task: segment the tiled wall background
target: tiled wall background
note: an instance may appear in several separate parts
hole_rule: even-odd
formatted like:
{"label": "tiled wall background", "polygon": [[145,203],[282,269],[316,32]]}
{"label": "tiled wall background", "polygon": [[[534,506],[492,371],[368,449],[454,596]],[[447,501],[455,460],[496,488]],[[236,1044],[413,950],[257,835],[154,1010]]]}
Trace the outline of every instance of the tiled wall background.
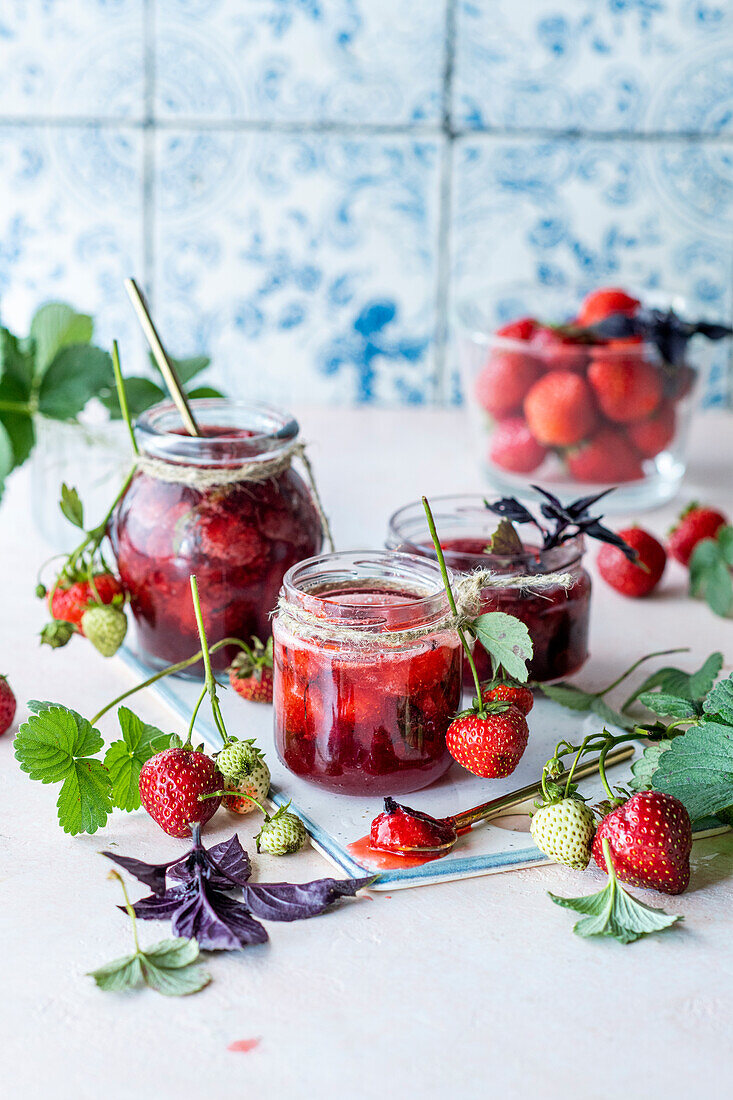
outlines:
{"label": "tiled wall background", "polygon": [[[222,382],[234,391],[277,401],[425,403],[458,399],[448,331],[452,305],[465,294],[491,299],[496,289],[519,280],[584,287],[609,281],[681,291],[699,314],[730,320],[733,306],[733,6],[729,0],[2,0],[0,7],[0,308],[7,323],[22,325],[40,299],[59,296],[97,313],[101,339],[120,336],[129,370],[140,370],[143,352],[120,282],[130,272],[143,278],[171,352],[210,351]],[[727,400],[728,353],[718,348],[707,402]]]}

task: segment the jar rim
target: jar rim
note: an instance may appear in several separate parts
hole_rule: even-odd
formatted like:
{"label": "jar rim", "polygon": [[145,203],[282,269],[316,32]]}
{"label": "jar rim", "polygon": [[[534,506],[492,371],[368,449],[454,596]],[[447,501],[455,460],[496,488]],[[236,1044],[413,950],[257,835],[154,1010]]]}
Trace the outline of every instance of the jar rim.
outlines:
{"label": "jar rim", "polygon": [[191,436],[186,432],[177,406],[171,401],[161,402],[142,413],[135,421],[134,430],[141,449],[145,454],[168,461],[191,464],[215,465],[219,462],[235,465],[239,462],[253,462],[274,459],[298,439],[300,425],[290,413],[265,403],[215,398],[193,398],[190,403],[195,418],[202,427],[231,428],[231,432],[225,431],[212,435]]}
{"label": "jar rim", "polygon": [[[540,564],[545,572],[569,567],[580,561],[586,549],[584,536],[579,533],[558,546],[546,550],[538,547],[511,554],[500,554],[444,549],[445,558],[454,571],[464,571],[473,569],[478,558],[487,568],[496,567],[505,569],[513,565],[527,571],[526,567]],[[465,493],[431,497],[431,507],[439,536],[452,521],[460,529],[464,522],[463,537],[490,535],[489,527],[495,528],[501,518],[488,510],[484,505],[485,495]],[[415,554],[431,559],[434,554],[422,501],[413,501],[396,510],[389,518],[388,527],[387,546],[409,554]],[[417,535],[425,535],[425,541],[418,541]]]}
{"label": "jar rim", "polygon": [[[300,609],[334,624],[367,630],[401,630],[445,620],[450,611],[438,563],[423,556],[385,549],[381,550],[341,551],[313,556],[293,565],[284,576],[280,597],[296,620]],[[391,602],[387,599],[374,604],[329,600],[327,592],[351,584],[357,592],[367,590],[370,583],[383,589],[406,592],[415,597],[408,603]],[[449,579],[454,580],[453,572],[448,570]]]}

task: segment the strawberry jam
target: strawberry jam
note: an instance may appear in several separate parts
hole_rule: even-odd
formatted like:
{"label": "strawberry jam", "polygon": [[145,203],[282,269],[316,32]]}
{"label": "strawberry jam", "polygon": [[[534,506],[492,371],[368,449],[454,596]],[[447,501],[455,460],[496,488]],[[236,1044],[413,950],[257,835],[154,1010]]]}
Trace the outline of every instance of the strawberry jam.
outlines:
{"label": "strawberry jam", "polygon": [[292,772],[317,784],[348,794],[397,794],[421,789],[442,775],[452,763],[445,744],[445,733],[459,705],[461,692],[461,648],[455,632],[444,625],[449,610],[436,564],[408,555],[376,552],[332,554],[300,563],[285,576],[278,616],[274,619],[274,679],[275,743],[280,758]]}
{"label": "strawberry jam", "polygon": [[[558,572],[570,574],[570,587],[551,586],[536,590],[513,588],[485,588],[481,595],[480,612],[499,611],[515,616],[526,624],[533,643],[534,655],[528,665],[530,679],[543,682],[567,677],[578,670],[587,659],[591,585],[590,576],[582,565],[584,543],[582,535],[546,552],[526,543],[521,553],[498,555],[486,551],[498,519],[484,507],[482,496],[437,497],[433,502],[436,522],[447,564],[456,572],[469,572],[479,569],[489,569],[499,574],[526,576]],[[416,503],[401,509],[391,519],[387,545],[434,558],[434,549],[429,539],[422,505]],[[490,679],[492,673],[489,658],[478,641],[473,649],[480,680]],[[473,691],[473,681],[467,665],[464,674],[465,687]]]}
{"label": "strawberry jam", "polygon": [[431,849],[453,844],[457,838],[456,830],[450,819],[436,819],[425,813],[400,804],[386,797],[383,811],[371,823],[369,844],[371,849],[409,855],[414,853],[410,849]]}
{"label": "strawberry jam", "polygon": [[[322,540],[319,516],[303,480],[283,459],[283,454],[298,436],[298,424],[289,417],[267,407],[210,399],[193,401],[193,410],[202,434],[198,439],[183,433],[175,407],[163,404],[141,416],[135,428],[143,459],[114,514],[109,530],[121,579],[130,595],[140,657],[155,668],[190,657],[200,646],[188,579],[196,573],[209,645],[226,636],[266,639],[270,633],[270,619],[285,572],[296,562],[320,549]],[[224,669],[235,653],[224,648],[212,657],[214,669]],[[226,481],[244,467],[250,479]]]}

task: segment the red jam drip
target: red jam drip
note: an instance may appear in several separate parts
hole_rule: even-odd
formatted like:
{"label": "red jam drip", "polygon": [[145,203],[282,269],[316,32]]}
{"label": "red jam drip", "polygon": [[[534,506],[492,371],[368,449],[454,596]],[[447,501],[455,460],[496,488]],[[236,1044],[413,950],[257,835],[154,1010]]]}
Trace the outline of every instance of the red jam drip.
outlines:
{"label": "red jam drip", "polygon": [[379,871],[398,869],[404,869],[423,865],[440,858],[440,854],[402,855],[390,852],[373,850],[370,845],[370,837],[367,835],[349,844],[346,849],[358,864],[368,870]]}
{"label": "red jam drip", "polygon": [[436,819],[425,813],[400,804],[389,798],[385,798],[385,810],[373,820],[370,832],[370,845],[372,849],[405,854],[400,849],[433,847],[455,842],[457,834],[453,823],[448,819]]}

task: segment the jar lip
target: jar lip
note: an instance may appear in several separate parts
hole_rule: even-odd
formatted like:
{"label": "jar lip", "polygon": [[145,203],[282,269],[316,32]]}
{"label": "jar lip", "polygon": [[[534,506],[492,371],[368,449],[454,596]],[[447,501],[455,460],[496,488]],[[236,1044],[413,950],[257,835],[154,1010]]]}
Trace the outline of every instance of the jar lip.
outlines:
{"label": "jar lip", "polygon": [[299,434],[299,424],[291,414],[274,406],[262,402],[235,401],[224,398],[194,398],[190,403],[195,418],[202,427],[232,428],[215,435],[192,436],[186,433],[178,409],[172,401],[162,402],[143,412],[135,421],[134,429],[143,453],[165,460],[192,463],[216,464],[217,460],[232,462],[274,458],[296,440]]}
{"label": "jar lip", "polygon": [[[584,535],[577,534],[560,545],[549,549],[526,549],[521,553],[497,555],[490,552],[478,552],[455,550],[444,547],[446,561],[457,571],[475,568],[475,561],[478,557],[486,567],[522,567],[539,562],[548,571],[573,565],[581,559],[586,549]],[[451,523],[456,524],[452,538],[489,536],[501,518],[485,508],[483,494],[470,494],[466,493],[431,497],[431,507],[439,535],[443,538],[443,532]],[[395,511],[389,519],[387,545],[404,552],[432,558],[434,551],[431,543],[423,506],[420,501],[414,501]]]}
{"label": "jar lip", "polygon": [[[361,550],[322,554],[305,559],[290,568],[284,576],[281,595],[289,610],[296,617],[299,608],[328,621],[366,629],[402,629],[445,619],[450,610],[438,563],[420,555],[388,550]],[[390,602],[388,598],[375,605],[328,599],[327,590],[351,584],[360,592],[369,587],[371,581],[375,586],[415,594],[409,603]],[[455,579],[452,571],[448,570],[449,579]]]}

